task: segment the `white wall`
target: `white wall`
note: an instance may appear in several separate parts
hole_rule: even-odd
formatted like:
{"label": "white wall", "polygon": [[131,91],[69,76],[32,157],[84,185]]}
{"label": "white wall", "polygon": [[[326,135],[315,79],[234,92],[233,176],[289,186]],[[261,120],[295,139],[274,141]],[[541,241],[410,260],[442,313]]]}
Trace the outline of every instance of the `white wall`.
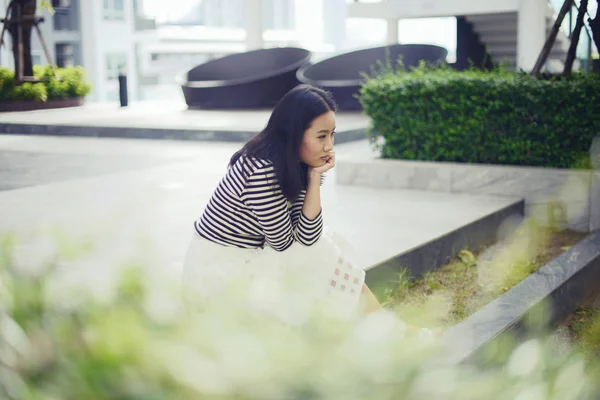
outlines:
{"label": "white wall", "polygon": [[84,66],[88,69],[89,77],[93,82],[94,88],[89,100],[107,102],[118,102],[119,85],[117,79],[108,80],[107,65],[107,58],[111,55],[123,55],[126,59],[126,66],[128,97],[130,101],[139,100],[141,91],[139,85],[139,72],[144,69],[140,64],[143,60],[143,54],[138,48],[148,43],[155,43],[158,39],[155,30],[135,32],[135,18],[133,0],[124,0],[124,19],[112,20],[104,18],[103,0],[80,0],[87,5],[81,10],[82,26],[82,46],[84,50]]}
{"label": "white wall", "polygon": [[408,44],[413,43],[437,45],[446,48],[448,52],[447,62],[452,63],[456,62],[457,35],[456,26],[456,17],[445,17],[437,18],[432,18],[408,19],[399,21],[399,43]]}
{"label": "white wall", "polygon": [[521,0],[518,13],[517,34],[517,67],[526,71],[532,70],[545,43],[546,37],[546,13],[548,9],[548,5],[547,0]]}
{"label": "white wall", "polygon": [[323,42],[324,34],[324,17],[323,19],[324,9],[322,3],[323,0],[297,0],[295,4],[295,26],[299,36],[303,38],[303,42],[307,45],[319,43]]}
{"label": "white wall", "polygon": [[337,52],[344,47],[346,39],[347,31],[346,23],[347,17],[347,13],[346,0],[323,0],[322,6],[323,10],[323,19],[322,23],[323,27],[323,35],[322,40],[326,43],[332,44]]}
{"label": "white wall", "polygon": [[[96,72],[100,83],[100,101],[118,101],[118,97],[119,89],[117,80],[108,80],[107,71],[107,57],[110,55],[116,55],[121,54],[126,55],[127,63],[126,71],[128,83],[128,95],[130,99],[135,100],[135,90],[131,89],[136,87],[137,83],[137,78],[136,74],[133,30],[134,24],[133,8],[130,0],[123,0],[125,5],[125,11],[124,20],[105,20],[102,13],[96,15],[96,31],[95,46],[97,49],[99,58],[97,61],[98,68]],[[84,41],[84,46],[88,45],[88,41]],[[102,6],[101,2],[97,2]]]}
{"label": "white wall", "polygon": [[83,0],[80,4],[80,24],[82,39],[81,47],[82,57],[82,64],[86,69],[88,80],[92,83],[93,87],[91,92],[87,99],[90,101],[98,101],[102,100],[102,94],[104,87],[102,76],[102,56],[100,47],[97,46],[98,26],[98,21],[102,18],[103,12],[103,5],[101,1],[93,0]]}

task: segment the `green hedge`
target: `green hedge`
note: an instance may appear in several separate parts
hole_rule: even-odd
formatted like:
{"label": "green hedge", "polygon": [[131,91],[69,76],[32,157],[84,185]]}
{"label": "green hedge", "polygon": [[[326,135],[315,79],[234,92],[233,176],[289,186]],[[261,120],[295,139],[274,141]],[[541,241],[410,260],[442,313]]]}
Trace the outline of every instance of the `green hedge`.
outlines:
{"label": "green hedge", "polygon": [[56,77],[50,66],[34,66],[34,76],[41,78],[49,78],[48,81],[36,83],[25,83],[21,85],[17,85],[14,72],[12,69],[0,67],[0,101],[43,101],[59,99],[65,99],[81,97],[85,97],[91,91],[91,84],[85,80],[85,70],[81,67],[56,68]]}
{"label": "green hedge", "polygon": [[433,69],[422,67],[409,72],[381,72],[370,77],[361,88],[359,98],[365,112],[372,120],[374,132],[386,139],[380,147],[382,158],[436,161],[522,165],[567,168],[590,168],[589,151],[593,138],[600,133],[600,77],[592,74],[575,74],[568,78],[549,80],[536,79],[524,74],[498,70],[485,72],[472,70],[460,72],[446,67]]}

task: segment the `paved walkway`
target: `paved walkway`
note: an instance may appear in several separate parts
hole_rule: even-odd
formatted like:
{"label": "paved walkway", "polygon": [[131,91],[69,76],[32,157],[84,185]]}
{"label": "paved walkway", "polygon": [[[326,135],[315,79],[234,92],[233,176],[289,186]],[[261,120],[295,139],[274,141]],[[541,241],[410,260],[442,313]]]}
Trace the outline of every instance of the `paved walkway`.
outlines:
{"label": "paved walkway", "polygon": [[[56,173],[9,190],[0,191],[0,233],[16,232],[21,238],[20,258],[40,259],[49,249],[44,234],[58,230],[75,239],[88,238],[94,245],[91,256],[70,266],[69,273],[97,281],[119,261],[139,258],[153,269],[179,273],[183,256],[192,232],[192,221],[199,216],[212,191],[224,173],[229,156],[238,148],[240,144],[81,138],[60,138],[10,135],[0,137],[0,174],[5,155],[10,154],[15,159],[24,153],[41,157],[37,164],[23,165],[12,173],[18,183],[18,174],[36,174],[45,168],[51,167]],[[343,234],[357,248],[356,260],[361,267],[367,267],[435,238],[511,203],[513,199],[487,196],[376,189],[336,185],[334,172],[327,179],[323,189],[323,205],[326,224]],[[368,154],[370,148],[365,141],[336,146],[340,163],[345,158]],[[4,176],[10,176],[12,168],[4,166]],[[117,159],[122,163],[122,168],[114,168]]]}

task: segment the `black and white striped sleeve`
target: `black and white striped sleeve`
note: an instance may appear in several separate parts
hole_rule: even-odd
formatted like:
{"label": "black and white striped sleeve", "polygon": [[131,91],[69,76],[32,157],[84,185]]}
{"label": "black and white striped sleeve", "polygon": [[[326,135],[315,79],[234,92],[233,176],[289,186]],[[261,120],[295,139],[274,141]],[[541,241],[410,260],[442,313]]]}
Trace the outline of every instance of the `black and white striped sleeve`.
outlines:
{"label": "black and white striped sleeve", "polygon": [[323,229],[322,209],[314,219],[308,219],[302,211],[304,201],[306,192],[302,191],[300,195],[293,205],[291,216],[294,236],[298,242],[306,246],[310,246],[317,242],[321,236]]}
{"label": "black and white striped sleeve", "polygon": [[252,212],[256,217],[265,237],[266,242],[277,251],[283,251],[290,247],[294,241],[291,219],[290,214],[288,211],[287,201],[280,187],[277,183],[273,167],[268,165],[266,166],[255,160],[249,159],[251,165],[246,182],[241,198],[244,203]]}

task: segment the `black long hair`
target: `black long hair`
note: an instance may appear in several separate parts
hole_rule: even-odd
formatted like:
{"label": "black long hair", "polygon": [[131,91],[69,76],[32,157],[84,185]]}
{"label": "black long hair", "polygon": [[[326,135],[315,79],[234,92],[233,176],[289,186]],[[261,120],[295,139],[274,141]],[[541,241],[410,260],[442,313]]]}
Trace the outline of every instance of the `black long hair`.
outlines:
{"label": "black long hair", "polygon": [[241,156],[248,156],[268,160],[272,162],[277,180],[285,197],[291,201],[295,200],[302,189],[306,188],[308,166],[300,161],[299,152],[304,133],[315,118],[330,111],[337,111],[337,106],[330,93],[309,85],[303,84],[295,87],[282,97],[275,107],[265,128],[256,136],[244,145],[244,147],[233,155],[228,165],[233,166]]}

